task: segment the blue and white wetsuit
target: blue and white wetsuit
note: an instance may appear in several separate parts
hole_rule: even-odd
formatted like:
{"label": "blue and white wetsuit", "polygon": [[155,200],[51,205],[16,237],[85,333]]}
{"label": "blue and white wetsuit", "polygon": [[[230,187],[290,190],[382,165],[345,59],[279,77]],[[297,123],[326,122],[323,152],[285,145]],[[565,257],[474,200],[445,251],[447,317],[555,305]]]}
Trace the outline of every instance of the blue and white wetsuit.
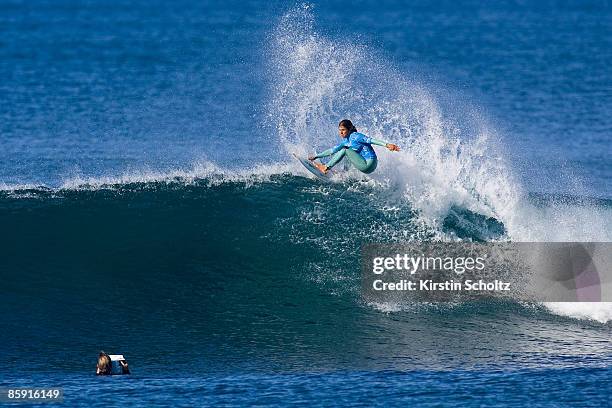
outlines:
{"label": "blue and white wetsuit", "polygon": [[387,146],[386,142],[377,139],[371,138],[359,132],[353,132],[343,141],[334,147],[326,150],[313,157],[318,158],[334,155],[326,165],[329,168],[333,167],[346,155],[350,162],[359,170],[367,174],[373,172],[377,165],[377,157],[372,145]]}

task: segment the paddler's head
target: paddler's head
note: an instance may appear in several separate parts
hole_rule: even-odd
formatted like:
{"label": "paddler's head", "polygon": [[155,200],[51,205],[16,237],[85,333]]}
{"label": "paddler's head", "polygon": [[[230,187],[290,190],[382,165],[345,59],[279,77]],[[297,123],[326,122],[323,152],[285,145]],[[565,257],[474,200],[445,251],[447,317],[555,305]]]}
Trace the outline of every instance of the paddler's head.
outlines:
{"label": "paddler's head", "polygon": [[103,351],[102,350],[99,354],[96,375],[110,375],[112,372],[112,363],[109,355],[107,354]]}
{"label": "paddler's head", "polygon": [[338,129],[340,137],[345,138],[347,138],[351,133],[356,132],[357,132],[357,130],[351,121],[347,119],[343,119],[345,120],[340,121]]}

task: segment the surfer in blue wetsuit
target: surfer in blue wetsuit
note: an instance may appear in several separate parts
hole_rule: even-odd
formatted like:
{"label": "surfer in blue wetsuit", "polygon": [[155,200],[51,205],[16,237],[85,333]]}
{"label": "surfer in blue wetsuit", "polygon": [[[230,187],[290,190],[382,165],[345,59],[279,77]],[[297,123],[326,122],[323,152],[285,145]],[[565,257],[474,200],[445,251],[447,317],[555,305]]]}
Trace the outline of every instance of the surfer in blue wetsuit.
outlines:
{"label": "surfer in blue wetsuit", "polygon": [[[377,157],[372,145],[384,146],[392,151],[400,151],[399,146],[369,137],[361,133],[359,133],[351,121],[346,118],[339,123],[339,134],[344,140],[339,144],[334,147],[308,158],[324,175],[331,168],[339,162],[346,156],[351,163],[360,171],[367,174],[371,173],[377,168]],[[314,162],[315,159],[333,155],[331,159],[325,164]]]}

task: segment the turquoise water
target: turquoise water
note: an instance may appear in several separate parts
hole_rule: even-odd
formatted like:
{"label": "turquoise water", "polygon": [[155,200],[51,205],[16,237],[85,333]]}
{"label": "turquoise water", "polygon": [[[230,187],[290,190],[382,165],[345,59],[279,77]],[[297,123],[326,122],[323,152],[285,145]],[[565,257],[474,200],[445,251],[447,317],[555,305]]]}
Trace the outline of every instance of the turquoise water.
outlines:
{"label": "turquoise water", "polygon": [[[612,229],[610,140],[612,97],[610,6],[602,2],[502,2],[485,6],[475,2],[377,2],[302,4],[239,2],[108,2],[95,0],[74,5],[68,2],[6,2],[0,5],[0,101],[0,246],[3,250],[0,320],[3,368],[0,372],[0,386],[63,386],[68,405],[309,405],[605,406],[610,398],[610,304],[530,304],[510,299],[458,304],[407,306],[366,304],[362,299],[359,263],[360,244],[416,240],[611,241]],[[337,144],[336,123],[351,117],[361,132],[402,145],[400,154],[378,150],[380,166],[370,178],[339,168],[328,185],[315,181],[289,154],[308,154]],[[95,378],[97,352],[124,353],[133,372],[129,378]]]}

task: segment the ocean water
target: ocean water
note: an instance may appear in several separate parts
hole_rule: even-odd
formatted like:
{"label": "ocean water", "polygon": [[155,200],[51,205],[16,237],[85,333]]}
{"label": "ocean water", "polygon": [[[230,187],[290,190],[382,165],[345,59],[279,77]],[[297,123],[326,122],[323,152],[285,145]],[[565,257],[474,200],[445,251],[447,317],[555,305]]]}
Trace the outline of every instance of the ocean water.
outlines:
{"label": "ocean water", "polygon": [[[68,406],[334,405],[505,406],[606,406],[612,389],[612,305],[605,303],[527,303],[511,299],[452,304],[402,306],[365,303],[361,296],[359,257],[361,244],[415,240],[608,241],[612,240],[612,70],[612,9],[606,1],[427,2],[365,1],[346,3],[134,1],[90,1],[76,3],[65,1],[6,1],[0,4],[0,234],[1,352],[0,387],[61,386]],[[367,177],[339,168],[329,185],[315,181],[290,155],[319,151],[338,142],[337,121],[350,117],[361,132],[401,145],[400,154],[379,150],[378,171]],[[99,378],[94,375],[98,350],[125,354],[133,374],[128,377]]]}

